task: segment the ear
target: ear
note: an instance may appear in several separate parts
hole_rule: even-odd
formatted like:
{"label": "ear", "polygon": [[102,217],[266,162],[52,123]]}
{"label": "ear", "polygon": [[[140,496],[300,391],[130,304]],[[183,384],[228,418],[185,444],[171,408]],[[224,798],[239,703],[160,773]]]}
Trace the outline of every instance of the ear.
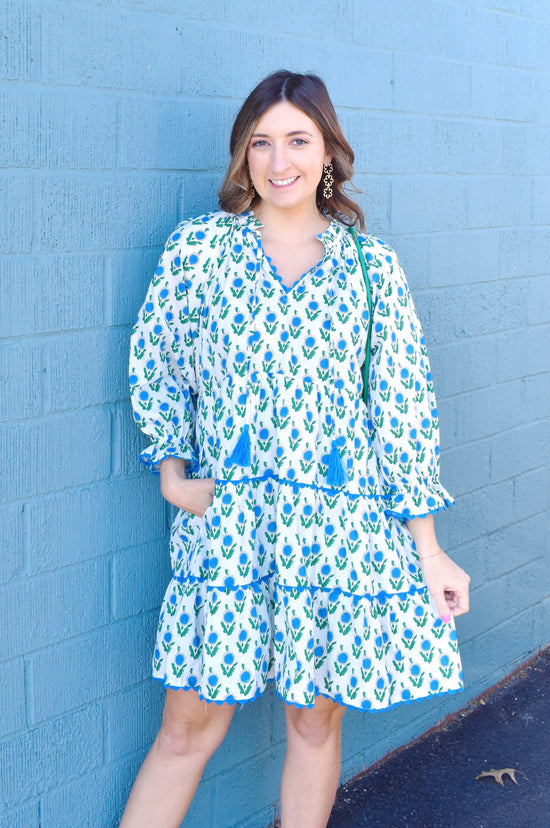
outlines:
{"label": "ear", "polygon": [[333,159],[333,156],[328,154],[325,154],[325,156],[323,160],[323,163],[325,166],[331,163]]}

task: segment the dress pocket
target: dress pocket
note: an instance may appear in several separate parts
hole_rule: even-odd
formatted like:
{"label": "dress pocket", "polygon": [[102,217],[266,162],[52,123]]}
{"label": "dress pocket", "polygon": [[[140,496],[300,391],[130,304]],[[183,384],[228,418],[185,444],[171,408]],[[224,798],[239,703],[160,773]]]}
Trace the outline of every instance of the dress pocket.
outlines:
{"label": "dress pocket", "polygon": [[201,516],[183,509],[179,512],[172,528],[171,550],[172,566],[175,574],[184,578],[191,577],[203,580],[208,577],[209,553],[211,545],[209,537],[210,529],[219,505],[219,500],[221,493],[221,482],[215,479],[213,499]]}
{"label": "dress pocket", "polygon": [[214,484],[213,500],[206,509],[202,516],[199,517],[200,522],[205,526],[209,525],[214,514],[217,505],[217,501],[219,497],[220,493],[220,482],[216,477]]}

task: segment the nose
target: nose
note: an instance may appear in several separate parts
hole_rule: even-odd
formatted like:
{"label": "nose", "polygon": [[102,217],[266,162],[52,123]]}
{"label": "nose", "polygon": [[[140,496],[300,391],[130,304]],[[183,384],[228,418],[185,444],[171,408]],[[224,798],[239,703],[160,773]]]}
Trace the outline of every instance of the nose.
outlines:
{"label": "nose", "polygon": [[271,166],[273,173],[279,174],[289,168],[289,161],[287,149],[284,145],[278,146],[274,145],[272,150],[271,161]]}

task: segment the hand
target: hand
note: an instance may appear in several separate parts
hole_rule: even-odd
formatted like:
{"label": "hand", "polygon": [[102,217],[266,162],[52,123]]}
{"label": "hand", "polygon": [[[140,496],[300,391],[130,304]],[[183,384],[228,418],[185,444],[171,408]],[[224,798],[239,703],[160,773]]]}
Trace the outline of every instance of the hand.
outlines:
{"label": "hand", "polygon": [[437,552],[432,551],[424,557],[420,551],[420,563],[425,582],[443,621],[448,623],[451,614],[455,617],[469,611],[469,587],[470,577],[439,547]]}
{"label": "hand", "polygon": [[451,614],[457,616],[469,611],[469,599],[468,594],[470,578],[463,570],[448,557],[438,544],[434,527],[433,514],[427,516],[410,518],[406,524],[414,541],[420,560],[423,575],[430,594],[435,603],[443,621],[449,623]]}
{"label": "hand", "polygon": [[208,507],[212,504],[215,484],[215,478],[204,478],[190,479],[185,476],[186,461],[179,458],[167,458],[160,462],[161,492],[164,498],[178,508],[188,511],[200,517],[204,515]]}

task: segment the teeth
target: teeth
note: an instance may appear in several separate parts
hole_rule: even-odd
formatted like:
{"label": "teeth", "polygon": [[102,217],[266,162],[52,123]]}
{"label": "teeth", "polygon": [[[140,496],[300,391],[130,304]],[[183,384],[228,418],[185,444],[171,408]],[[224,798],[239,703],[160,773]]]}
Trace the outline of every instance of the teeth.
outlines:
{"label": "teeth", "polygon": [[286,179],[284,180],[277,180],[273,179],[271,180],[274,185],[279,186],[284,186],[294,182],[296,179],[297,181],[298,176],[294,176],[296,177]]}

